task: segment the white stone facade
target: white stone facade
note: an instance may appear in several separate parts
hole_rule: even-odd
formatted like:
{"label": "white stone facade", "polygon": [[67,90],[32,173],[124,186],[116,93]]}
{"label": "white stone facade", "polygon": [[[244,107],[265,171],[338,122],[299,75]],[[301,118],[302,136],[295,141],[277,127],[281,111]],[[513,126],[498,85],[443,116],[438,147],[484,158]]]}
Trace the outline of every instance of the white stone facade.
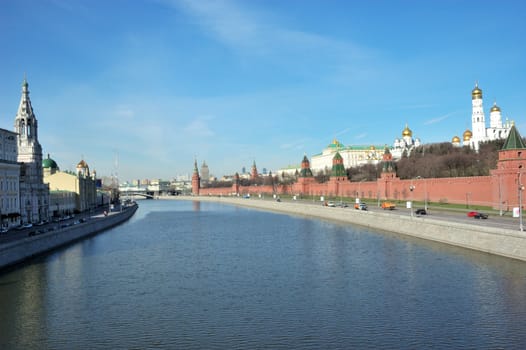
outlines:
{"label": "white stone facade", "polygon": [[495,103],[490,110],[490,125],[488,128],[486,125],[485,115],[483,107],[483,98],[482,92],[477,83],[472,91],[472,137],[464,137],[464,145],[468,145],[477,151],[481,142],[507,138],[513,122],[506,120],[503,124],[501,110]]}
{"label": "white stone facade", "polygon": [[421,142],[419,138],[413,139],[412,132],[409,128],[407,124],[405,128],[402,132],[402,138],[398,139],[395,139],[392,147],[390,151],[394,160],[400,159],[405,152],[408,157],[413,150],[421,145]]}
{"label": "white stone facade", "polygon": [[336,139],[324,149],[321,154],[314,155],[311,159],[310,166],[313,173],[316,174],[323,171],[332,169],[332,161],[336,153],[339,152],[343,160],[343,164],[346,169],[348,168],[360,166],[366,164],[377,164],[382,160],[383,150],[383,146],[378,146],[374,145],[370,146],[345,146]]}
{"label": "white stone facade", "polygon": [[17,134],[17,145],[18,151],[17,160],[20,165],[20,211],[22,223],[34,223],[46,220],[49,220],[49,190],[47,185],[43,183],[42,162],[42,150],[38,140],[38,122],[34,114],[29,95],[28,84],[25,78],[22,87],[22,93],[18,111],[15,118],[14,129]]}
{"label": "white stone facade", "polygon": [[20,166],[17,162],[17,134],[11,131],[0,129],[0,227],[7,228],[18,225],[20,217],[19,193],[20,171]]}

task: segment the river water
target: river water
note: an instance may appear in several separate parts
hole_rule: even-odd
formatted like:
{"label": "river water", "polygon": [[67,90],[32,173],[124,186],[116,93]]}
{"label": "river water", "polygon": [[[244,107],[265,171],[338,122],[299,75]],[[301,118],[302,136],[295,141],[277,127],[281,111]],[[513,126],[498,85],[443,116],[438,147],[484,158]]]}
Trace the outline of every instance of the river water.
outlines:
{"label": "river water", "polygon": [[526,343],[526,263],[363,228],[206,202],[178,201],[141,201],[137,214],[125,224],[0,275],[0,349],[259,349],[444,348],[523,348]]}

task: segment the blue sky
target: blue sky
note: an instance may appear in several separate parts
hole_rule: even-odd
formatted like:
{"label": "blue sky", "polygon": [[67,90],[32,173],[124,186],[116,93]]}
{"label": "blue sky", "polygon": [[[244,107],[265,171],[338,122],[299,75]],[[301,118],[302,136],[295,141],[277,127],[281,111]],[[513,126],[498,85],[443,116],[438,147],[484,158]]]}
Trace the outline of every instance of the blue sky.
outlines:
{"label": "blue sky", "polygon": [[117,171],[120,179],[169,178],[192,172],[195,156],[199,165],[205,160],[214,176],[233,173],[256,162],[259,169],[275,170],[301,161],[304,154],[312,157],[336,138],[345,145],[391,144],[407,124],[424,143],[447,141],[471,127],[471,92],[476,80],[483,91],[486,119],[495,100],[505,116],[515,121],[521,133],[526,135],[526,43],[525,1],[436,1],[262,0],[228,1],[145,0],[123,1],[31,0],[4,0],[0,4],[0,128],[12,130],[23,78],[26,73],[44,154],[50,153],[63,170],[73,169],[82,156],[101,177]]}

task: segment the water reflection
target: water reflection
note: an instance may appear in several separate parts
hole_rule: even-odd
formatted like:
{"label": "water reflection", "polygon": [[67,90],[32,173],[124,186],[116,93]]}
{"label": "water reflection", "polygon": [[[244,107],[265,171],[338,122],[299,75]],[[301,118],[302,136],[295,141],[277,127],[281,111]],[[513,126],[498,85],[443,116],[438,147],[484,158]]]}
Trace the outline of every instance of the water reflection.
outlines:
{"label": "water reflection", "polygon": [[47,293],[46,265],[41,263],[36,262],[28,266],[21,271],[10,273],[0,279],[0,348],[5,349],[13,348],[17,347],[23,349],[35,348],[35,344],[39,344],[48,335],[47,322],[47,309],[46,305]]}
{"label": "water reflection", "polygon": [[0,276],[0,348],[17,349],[46,348],[59,349],[84,348],[177,348],[192,349],[257,348],[446,348],[517,348],[526,343],[526,263],[402,236],[355,227],[210,203],[158,201],[142,202],[137,216],[126,224]]}

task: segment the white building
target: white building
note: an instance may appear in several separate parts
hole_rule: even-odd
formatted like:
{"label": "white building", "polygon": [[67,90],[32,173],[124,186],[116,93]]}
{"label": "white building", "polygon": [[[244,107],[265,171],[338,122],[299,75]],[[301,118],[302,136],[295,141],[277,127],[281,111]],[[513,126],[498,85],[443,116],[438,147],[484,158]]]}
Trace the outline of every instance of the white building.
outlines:
{"label": "white building", "polygon": [[38,123],[30,101],[27,81],[24,79],[22,86],[22,92],[18,111],[15,118],[14,129],[17,134],[17,143],[18,151],[17,160],[20,165],[20,211],[22,223],[34,223],[49,219],[49,190],[47,184],[43,184],[42,155],[42,151],[41,146],[38,141]]}
{"label": "white building", "polygon": [[20,172],[20,165],[17,161],[17,134],[11,131],[0,129],[0,227],[9,227],[18,225],[20,214],[19,195]]}
{"label": "white building", "polygon": [[[95,208],[99,204],[103,204],[97,202],[96,172],[90,173],[89,166],[83,159],[77,164],[76,173],[70,172],[62,172],[55,161],[48,156],[43,162],[44,182],[49,185],[50,193],[50,203],[53,216],[59,216],[65,214],[71,214],[88,210]],[[67,194],[67,192],[72,193],[72,195]]]}
{"label": "white building", "polygon": [[402,138],[398,139],[398,138],[394,140],[393,146],[390,151],[394,160],[396,160],[401,158],[404,153],[404,151],[408,157],[412,151],[417,147],[421,146],[421,142],[419,138],[413,139],[412,131],[409,128],[407,124],[402,132]]}
{"label": "white building", "polygon": [[[314,174],[318,173],[321,171],[332,169],[332,160],[338,151],[343,159],[343,164],[346,169],[348,168],[360,166],[366,164],[378,164],[382,159],[384,146],[373,145],[369,146],[345,146],[337,140],[335,138],[332,143],[327,146],[320,154],[313,155],[310,162],[311,168]],[[302,169],[299,167],[298,171]]]}
{"label": "white building", "polygon": [[473,149],[478,150],[481,142],[507,138],[513,122],[506,120],[503,124],[501,110],[495,101],[490,110],[490,126],[487,127],[483,105],[483,97],[482,92],[477,83],[472,91],[472,131],[466,130],[463,135],[464,139],[463,145],[472,147]]}

